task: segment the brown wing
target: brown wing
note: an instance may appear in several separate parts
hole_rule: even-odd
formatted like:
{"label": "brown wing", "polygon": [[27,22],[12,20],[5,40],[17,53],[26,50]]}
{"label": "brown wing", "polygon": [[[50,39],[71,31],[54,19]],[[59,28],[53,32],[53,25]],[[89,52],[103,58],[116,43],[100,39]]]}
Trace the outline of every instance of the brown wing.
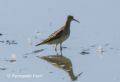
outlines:
{"label": "brown wing", "polygon": [[56,39],[57,39],[62,36],[63,31],[62,27],[61,29],[56,31],[53,33],[46,39],[42,42],[36,45],[36,46],[47,43],[48,42],[52,41]]}
{"label": "brown wing", "polygon": [[60,38],[62,36],[63,30],[58,30],[60,31],[57,31],[51,34],[47,39],[42,42],[44,43],[49,42],[56,39]]}

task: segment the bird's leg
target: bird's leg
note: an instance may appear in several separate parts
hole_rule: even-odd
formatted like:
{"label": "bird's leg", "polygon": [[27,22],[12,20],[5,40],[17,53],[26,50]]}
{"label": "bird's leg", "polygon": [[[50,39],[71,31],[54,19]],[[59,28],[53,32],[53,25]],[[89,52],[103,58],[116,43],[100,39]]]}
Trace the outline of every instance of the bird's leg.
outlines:
{"label": "bird's leg", "polygon": [[62,56],[62,43],[60,43],[60,50]]}
{"label": "bird's leg", "polygon": [[57,45],[56,43],[55,50],[57,53]]}

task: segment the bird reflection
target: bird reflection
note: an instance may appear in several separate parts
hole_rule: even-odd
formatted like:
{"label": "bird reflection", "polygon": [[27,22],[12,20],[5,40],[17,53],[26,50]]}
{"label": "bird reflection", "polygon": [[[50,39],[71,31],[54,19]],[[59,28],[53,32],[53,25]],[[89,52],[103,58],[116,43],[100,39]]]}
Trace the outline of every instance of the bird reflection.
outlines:
{"label": "bird reflection", "polygon": [[66,72],[67,72],[71,79],[71,80],[75,81],[73,80],[77,80],[77,78],[84,72],[79,73],[81,74],[76,75],[74,74],[71,60],[70,59],[66,57],[61,54],[60,55],[58,54],[56,55],[52,55],[39,57],[44,60],[45,60],[54,66],[63,70]]}

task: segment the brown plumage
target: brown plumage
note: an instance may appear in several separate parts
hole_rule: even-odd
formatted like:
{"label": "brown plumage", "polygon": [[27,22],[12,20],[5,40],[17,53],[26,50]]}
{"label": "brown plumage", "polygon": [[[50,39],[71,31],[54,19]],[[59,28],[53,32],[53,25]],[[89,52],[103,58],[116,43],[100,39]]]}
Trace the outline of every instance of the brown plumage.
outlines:
{"label": "brown plumage", "polygon": [[35,46],[38,46],[44,44],[56,44],[56,46],[55,51],[56,49],[58,44],[60,44],[60,48],[62,51],[62,42],[63,42],[69,37],[70,33],[70,24],[72,20],[77,21],[75,22],[80,22],[75,19],[74,18],[73,16],[69,15],[67,18],[65,25],[58,30],[53,33],[46,39],[40,43]]}

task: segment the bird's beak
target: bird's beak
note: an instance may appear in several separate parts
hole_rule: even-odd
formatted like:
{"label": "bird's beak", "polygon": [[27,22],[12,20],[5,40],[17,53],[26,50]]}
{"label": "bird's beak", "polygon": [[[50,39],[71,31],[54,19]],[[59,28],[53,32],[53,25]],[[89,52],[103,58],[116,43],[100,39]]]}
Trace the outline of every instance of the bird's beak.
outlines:
{"label": "bird's beak", "polygon": [[78,20],[74,19],[73,20],[75,21],[79,23],[80,23]]}

